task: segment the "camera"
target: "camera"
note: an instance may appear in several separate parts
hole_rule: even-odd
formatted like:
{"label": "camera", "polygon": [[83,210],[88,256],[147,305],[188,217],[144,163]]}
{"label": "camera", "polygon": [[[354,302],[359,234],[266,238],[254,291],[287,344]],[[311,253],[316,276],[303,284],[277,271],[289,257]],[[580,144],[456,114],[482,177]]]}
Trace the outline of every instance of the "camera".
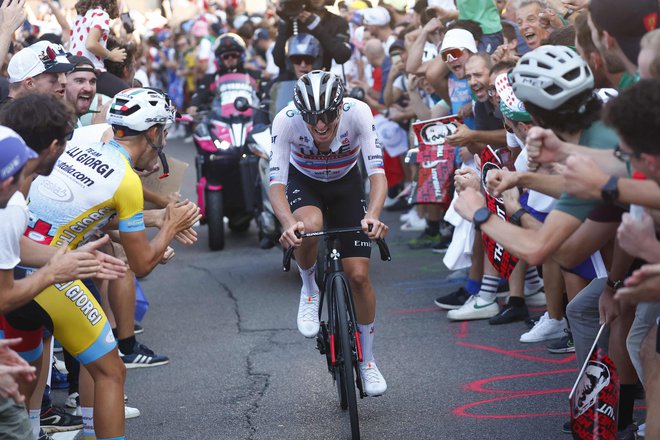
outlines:
{"label": "camera", "polygon": [[292,20],[296,18],[301,13],[306,9],[310,9],[310,5],[309,0],[280,0],[278,9],[277,10],[277,14],[283,18]]}
{"label": "camera", "polygon": [[348,92],[348,96],[355,99],[362,101],[365,101],[366,91],[361,87],[354,87]]}

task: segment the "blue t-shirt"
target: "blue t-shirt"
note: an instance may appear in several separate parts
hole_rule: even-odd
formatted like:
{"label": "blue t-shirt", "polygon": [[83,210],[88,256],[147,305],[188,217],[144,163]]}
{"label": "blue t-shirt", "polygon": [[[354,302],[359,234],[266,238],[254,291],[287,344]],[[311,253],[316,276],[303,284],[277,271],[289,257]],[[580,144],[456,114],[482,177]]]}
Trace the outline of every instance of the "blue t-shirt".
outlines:
{"label": "blue t-shirt", "polygon": [[[451,103],[451,110],[453,114],[456,114],[461,107],[468,103],[472,102],[470,90],[467,79],[458,79],[453,72],[448,75],[448,87]],[[471,129],[475,130],[475,124],[474,117],[464,118],[464,124],[468,126]]]}

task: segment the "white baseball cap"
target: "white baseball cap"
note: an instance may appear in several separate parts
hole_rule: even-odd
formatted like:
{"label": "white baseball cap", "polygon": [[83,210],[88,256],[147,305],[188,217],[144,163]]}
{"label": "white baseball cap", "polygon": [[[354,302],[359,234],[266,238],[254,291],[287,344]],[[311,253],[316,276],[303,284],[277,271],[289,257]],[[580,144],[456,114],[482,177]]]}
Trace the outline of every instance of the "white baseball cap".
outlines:
{"label": "white baseball cap", "polygon": [[34,77],[42,73],[63,73],[71,70],[75,67],[67,61],[67,55],[62,46],[45,41],[40,41],[28,47],[21,50],[12,57],[7,68],[10,83],[16,83]]}
{"label": "white baseball cap", "polygon": [[477,53],[477,47],[473,35],[468,31],[464,29],[454,29],[447,31],[442,42],[440,53],[441,53],[447,49],[459,48],[468,50],[473,53]]}
{"label": "white baseball cap", "polygon": [[389,12],[383,7],[376,7],[374,8],[368,8],[362,12],[364,25],[385,26],[389,26],[391,18]]}

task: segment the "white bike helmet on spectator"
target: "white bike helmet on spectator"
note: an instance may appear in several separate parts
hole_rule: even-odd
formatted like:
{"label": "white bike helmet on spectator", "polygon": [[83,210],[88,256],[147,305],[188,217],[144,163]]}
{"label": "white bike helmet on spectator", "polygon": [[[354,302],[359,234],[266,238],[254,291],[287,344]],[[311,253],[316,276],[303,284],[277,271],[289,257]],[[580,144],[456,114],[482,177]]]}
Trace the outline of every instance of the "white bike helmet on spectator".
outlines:
{"label": "white bike helmet on spectator", "polygon": [[[168,95],[158,90],[149,88],[130,88],[118,93],[113,99],[107,117],[107,122],[112,126],[116,137],[133,136],[143,134],[152,148],[156,149],[162,163],[165,176],[169,171],[167,162],[162,151],[163,145],[164,131],[171,126],[175,119],[176,109],[172,104]],[[146,131],[155,125],[162,125],[157,138],[157,143],[153,143],[146,135]]]}
{"label": "white bike helmet on spectator", "polygon": [[315,125],[320,118],[325,124],[329,124],[335,120],[339,114],[343,100],[344,90],[344,86],[339,77],[332,73],[319,70],[314,70],[304,75],[298,80],[294,89],[294,103],[296,107],[300,112],[303,119],[309,125]]}
{"label": "white bike helmet on spectator", "polygon": [[594,85],[593,75],[585,61],[573,50],[567,47],[546,45],[538,48],[522,56],[517,65],[510,74],[510,80],[515,94],[521,101],[528,102],[547,110],[554,110],[572,98],[592,89]]}

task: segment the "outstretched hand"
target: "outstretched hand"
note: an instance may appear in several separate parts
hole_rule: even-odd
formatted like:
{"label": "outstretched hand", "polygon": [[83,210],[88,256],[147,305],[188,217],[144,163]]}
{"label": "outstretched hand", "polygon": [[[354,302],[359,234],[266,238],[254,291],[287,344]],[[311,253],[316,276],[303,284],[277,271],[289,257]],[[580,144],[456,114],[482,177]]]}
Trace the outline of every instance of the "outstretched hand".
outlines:
{"label": "outstretched hand", "polygon": [[100,270],[93,276],[97,278],[111,280],[123,277],[127,271],[127,267],[124,261],[101,251],[99,249],[110,242],[110,237],[107,234],[98,240],[89,243],[71,252],[74,253],[79,253],[88,254],[92,256],[100,266]]}

